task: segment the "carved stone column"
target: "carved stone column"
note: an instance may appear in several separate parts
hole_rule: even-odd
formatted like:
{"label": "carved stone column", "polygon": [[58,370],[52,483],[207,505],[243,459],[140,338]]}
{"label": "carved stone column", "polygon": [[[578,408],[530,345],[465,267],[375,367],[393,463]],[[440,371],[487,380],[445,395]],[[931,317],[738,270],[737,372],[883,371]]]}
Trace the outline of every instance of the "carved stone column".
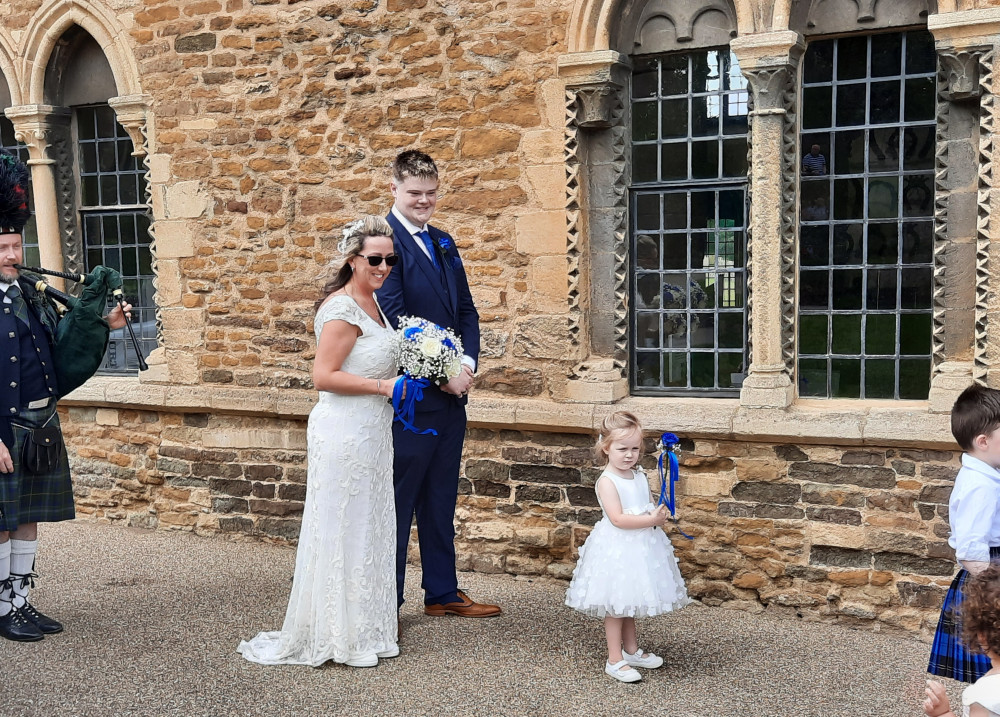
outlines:
{"label": "carved stone column", "polygon": [[1000,309],[1000,278],[996,270],[997,225],[992,213],[997,184],[994,168],[994,134],[1000,108],[994,96],[995,47],[1000,25],[1000,8],[985,8],[929,14],[928,29],[934,36],[938,54],[937,148],[935,174],[934,329],[932,382],[929,399],[931,411],[948,412],[958,394],[974,380],[1000,388],[1000,346],[996,338]]}
{"label": "carved stone column", "polygon": [[566,115],[564,155],[566,169],[567,263],[569,284],[568,316],[571,341],[583,360],[574,366],[566,383],[565,398],[570,401],[613,402],[627,395],[629,267],[628,192],[628,105],[626,95],[630,70],[627,58],[613,51],[568,54],[559,59],[560,75],[566,78]]}
{"label": "carved stone column", "polygon": [[989,172],[992,152],[992,136],[981,129],[983,109],[981,99],[985,93],[988,100],[992,60],[992,49],[986,46],[961,49],[938,44],[937,118],[935,168],[934,257],[934,300],[932,357],[933,367],[929,400],[932,411],[948,412],[960,392],[975,379],[984,380],[986,371],[986,348],[987,296],[989,280],[989,182],[983,171]]}
{"label": "carved stone column", "polygon": [[[64,270],[62,234],[60,229],[59,202],[56,186],[54,147],[69,134],[70,109],[45,105],[25,105],[6,108],[5,114],[13,122],[16,139],[28,147],[35,208],[35,215],[39,244],[40,259],[43,266],[58,271]],[[64,289],[64,280],[53,277],[50,282],[55,288]]]}
{"label": "carved stone column", "polygon": [[753,108],[750,114],[750,186],[752,194],[747,262],[750,366],[741,390],[741,404],[750,407],[785,408],[794,400],[795,318],[795,256],[798,141],[795,114],[796,81],[798,62],[804,48],[802,38],[792,30],[736,38],[730,45],[751,88]]}

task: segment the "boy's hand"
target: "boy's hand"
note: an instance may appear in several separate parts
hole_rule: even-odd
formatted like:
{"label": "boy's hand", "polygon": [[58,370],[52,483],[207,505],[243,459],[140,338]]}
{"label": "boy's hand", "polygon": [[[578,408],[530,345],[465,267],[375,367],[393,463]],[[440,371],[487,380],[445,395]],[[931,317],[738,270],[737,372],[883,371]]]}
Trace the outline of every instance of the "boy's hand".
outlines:
{"label": "boy's hand", "polygon": [[930,717],[941,717],[944,715],[951,714],[950,704],[943,684],[936,681],[928,680],[925,690],[926,697],[923,704],[923,708],[926,715]]}

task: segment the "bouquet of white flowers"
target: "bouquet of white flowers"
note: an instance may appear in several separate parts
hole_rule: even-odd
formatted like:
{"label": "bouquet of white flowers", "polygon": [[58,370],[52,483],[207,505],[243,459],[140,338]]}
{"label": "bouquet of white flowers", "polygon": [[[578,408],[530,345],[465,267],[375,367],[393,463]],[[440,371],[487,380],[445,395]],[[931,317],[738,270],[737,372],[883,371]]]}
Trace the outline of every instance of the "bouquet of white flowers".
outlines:
{"label": "bouquet of white flowers", "polygon": [[438,435],[433,429],[419,429],[413,425],[416,403],[423,399],[423,389],[429,386],[431,381],[442,386],[461,372],[461,359],[464,352],[461,340],[451,331],[419,317],[402,316],[399,321],[396,337],[399,363],[404,375],[402,381],[397,381],[392,400],[396,420],[400,421],[405,429],[416,433]]}
{"label": "bouquet of white flowers", "polygon": [[399,318],[399,327],[397,333],[400,366],[408,377],[428,379],[442,386],[461,372],[461,359],[464,352],[461,340],[451,331],[419,317],[404,317]]}

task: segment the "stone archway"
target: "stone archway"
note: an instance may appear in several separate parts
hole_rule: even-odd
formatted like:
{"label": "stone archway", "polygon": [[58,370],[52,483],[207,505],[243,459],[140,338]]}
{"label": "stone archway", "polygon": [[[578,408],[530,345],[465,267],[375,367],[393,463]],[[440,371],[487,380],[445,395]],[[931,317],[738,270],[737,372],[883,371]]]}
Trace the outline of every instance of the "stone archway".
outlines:
{"label": "stone archway", "polygon": [[116,16],[100,5],[83,0],[49,0],[33,18],[25,32],[25,38],[19,53],[26,68],[25,85],[22,100],[25,104],[43,104],[46,66],[57,42],[71,26],[78,25],[94,38],[102,48],[112,70],[119,96],[130,96],[141,94],[138,68],[129,44],[127,31],[119,22]]}
{"label": "stone archway", "polygon": [[6,83],[10,96],[10,105],[20,104],[21,98],[20,76],[17,71],[16,56],[16,44],[5,27],[0,26],[0,77]]}
{"label": "stone archway", "polygon": [[[613,47],[618,22],[625,12],[629,0],[576,0],[567,30],[568,49],[570,54],[610,50],[627,52],[627,48]],[[735,12],[738,35],[786,29],[791,4],[791,0],[780,0],[772,5],[764,0],[733,0],[732,4]],[[696,0],[688,0],[677,4],[694,8],[693,16],[700,12],[698,6],[707,4]]]}

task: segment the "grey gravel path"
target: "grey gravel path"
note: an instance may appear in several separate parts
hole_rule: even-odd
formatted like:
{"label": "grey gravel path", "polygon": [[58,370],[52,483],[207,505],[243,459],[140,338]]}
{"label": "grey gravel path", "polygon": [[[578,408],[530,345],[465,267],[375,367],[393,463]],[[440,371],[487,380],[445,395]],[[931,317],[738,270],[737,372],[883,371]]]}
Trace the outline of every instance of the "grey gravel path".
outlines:
{"label": "grey gravel path", "polygon": [[[919,716],[928,646],[915,640],[693,605],[678,614],[639,621],[641,644],[667,657],[666,664],[635,685],[621,685],[602,674],[604,639],[600,624],[563,606],[564,583],[462,573],[459,580],[473,596],[500,602],[507,612],[500,618],[481,621],[426,617],[419,610],[418,571],[413,570],[403,617],[402,655],[367,671],[329,664],[323,667],[264,667],[247,662],[234,651],[239,641],[263,629],[280,629],[294,561],[293,548],[167,532],[151,532],[86,522],[42,525],[39,584],[33,602],[68,625],[64,633],[30,645],[0,641],[0,715],[455,715],[474,717],[497,715],[670,715],[675,717],[758,716]],[[960,691],[953,682],[949,689],[954,699]]]}

